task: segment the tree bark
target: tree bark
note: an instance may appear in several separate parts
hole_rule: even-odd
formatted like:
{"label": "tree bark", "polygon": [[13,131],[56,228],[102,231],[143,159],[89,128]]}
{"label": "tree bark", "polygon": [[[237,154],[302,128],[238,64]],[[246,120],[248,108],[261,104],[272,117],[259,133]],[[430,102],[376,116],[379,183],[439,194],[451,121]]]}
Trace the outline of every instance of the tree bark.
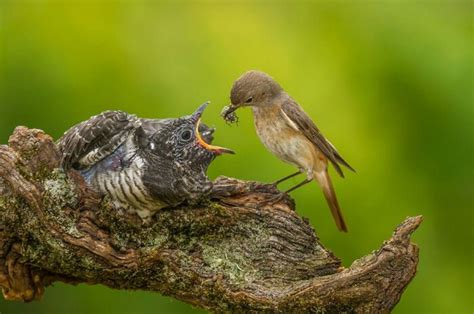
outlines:
{"label": "tree bark", "polygon": [[380,249],[356,261],[348,268],[341,267],[341,261],[323,246],[308,222],[297,215],[292,200],[286,196],[274,204],[262,202],[280,193],[271,185],[222,177],[216,180],[211,199],[196,205],[185,205],[159,212],[150,224],[142,225],[138,218],[113,209],[107,199],[101,198],[87,187],[80,175],[72,171],[66,175],[59,168],[59,154],[51,138],[40,130],[18,127],[10,138],[9,145],[0,146],[0,283],[5,299],[31,301],[41,298],[45,287],[54,282],[101,284],[117,289],[138,289],[158,292],[214,312],[389,312],[398,302],[405,288],[415,275],[418,259],[418,247],[410,242],[410,236],[423,220],[421,216],[408,218],[398,227],[390,240],[386,241]]}

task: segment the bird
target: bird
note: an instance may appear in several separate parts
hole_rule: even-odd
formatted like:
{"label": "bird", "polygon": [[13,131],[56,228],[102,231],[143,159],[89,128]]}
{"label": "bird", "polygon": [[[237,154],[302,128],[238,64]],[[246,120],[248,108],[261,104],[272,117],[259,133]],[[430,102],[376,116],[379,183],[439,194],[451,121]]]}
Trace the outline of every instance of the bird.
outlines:
{"label": "bird", "polygon": [[325,137],[301,106],[269,75],[261,71],[251,70],[240,76],[233,84],[230,94],[231,103],[224,108],[223,115],[226,120],[231,122],[236,120],[235,111],[241,107],[251,107],[253,112],[255,128],[258,136],[266,148],[283,161],[297,167],[299,171],[275,182],[276,185],[302,173],[306,175],[306,180],[285,192],[289,193],[314,180],[318,182],[330,208],[333,217],[339,230],[344,232],[348,230],[339,205],[328,170],[328,164],[332,164],[338,174],[344,177],[341,165],[351,170],[355,171],[342,157],[333,145]]}
{"label": "bird", "polygon": [[235,152],[227,148],[211,145],[215,129],[211,128],[201,123],[201,117],[209,102],[205,102],[192,114],[178,118],[158,119],[146,119],[121,111],[106,111],[74,126],[64,133],[57,143],[61,156],[60,165],[66,173],[72,169],[80,173],[88,185],[101,194],[109,197],[114,207],[136,214],[144,221],[149,221],[155,212],[167,207],[174,207],[186,201],[191,203],[196,202],[209,194],[213,186],[206,173],[209,166],[216,156],[226,153],[232,154]]}

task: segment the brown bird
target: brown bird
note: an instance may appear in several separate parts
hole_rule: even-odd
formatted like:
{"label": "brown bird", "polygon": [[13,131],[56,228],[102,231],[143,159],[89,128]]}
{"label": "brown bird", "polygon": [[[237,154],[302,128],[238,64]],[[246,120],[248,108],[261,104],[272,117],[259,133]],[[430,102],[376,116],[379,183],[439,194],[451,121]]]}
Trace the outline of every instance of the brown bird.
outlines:
{"label": "brown bird", "polygon": [[315,124],[295,100],[290,97],[275,80],[265,73],[258,71],[250,71],[245,73],[234,82],[230,95],[231,103],[223,114],[225,119],[230,121],[235,120],[234,111],[241,107],[248,106],[252,107],[257,134],[264,145],[275,155],[283,161],[298,167],[299,171],[276,182],[278,184],[301,173],[306,174],[307,179],[285,192],[288,193],[314,180],[318,182],[328,203],[337,226],[339,230],[347,232],[347,227],[342,215],[328,171],[329,161],[341,177],[344,177],[340,164],[353,171],[354,170],[341,156],[333,145],[324,137]]}

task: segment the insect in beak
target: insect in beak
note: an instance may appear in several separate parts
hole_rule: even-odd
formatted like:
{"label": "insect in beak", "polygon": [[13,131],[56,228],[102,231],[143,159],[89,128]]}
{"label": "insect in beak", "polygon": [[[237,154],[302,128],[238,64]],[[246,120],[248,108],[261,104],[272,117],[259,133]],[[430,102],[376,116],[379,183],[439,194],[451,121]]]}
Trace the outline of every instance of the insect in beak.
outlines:
{"label": "insect in beak", "polygon": [[224,107],[221,113],[221,115],[228,124],[231,123],[238,123],[239,118],[238,117],[235,113],[235,112],[240,106],[230,104],[230,105]]}

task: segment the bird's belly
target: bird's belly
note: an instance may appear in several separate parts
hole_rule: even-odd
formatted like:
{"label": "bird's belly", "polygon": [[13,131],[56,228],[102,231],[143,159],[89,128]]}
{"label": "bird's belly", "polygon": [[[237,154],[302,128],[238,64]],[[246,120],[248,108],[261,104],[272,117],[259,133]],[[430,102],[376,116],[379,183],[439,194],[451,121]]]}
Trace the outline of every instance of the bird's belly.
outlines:
{"label": "bird's belly", "polygon": [[311,172],[314,167],[314,145],[303,135],[290,127],[283,121],[279,121],[279,119],[275,119],[270,123],[256,123],[257,134],[262,142],[266,147],[269,150],[280,159],[286,162],[294,165],[304,172]]}
{"label": "bird's belly", "polygon": [[115,171],[104,171],[100,172],[96,171],[90,182],[94,187],[102,193],[109,196],[115,207],[122,208],[134,213],[138,214],[141,218],[145,219],[149,217],[159,209],[166,207],[166,204],[152,198],[147,191],[143,184],[141,179],[142,175],[141,170],[134,165],[126,168]]}

